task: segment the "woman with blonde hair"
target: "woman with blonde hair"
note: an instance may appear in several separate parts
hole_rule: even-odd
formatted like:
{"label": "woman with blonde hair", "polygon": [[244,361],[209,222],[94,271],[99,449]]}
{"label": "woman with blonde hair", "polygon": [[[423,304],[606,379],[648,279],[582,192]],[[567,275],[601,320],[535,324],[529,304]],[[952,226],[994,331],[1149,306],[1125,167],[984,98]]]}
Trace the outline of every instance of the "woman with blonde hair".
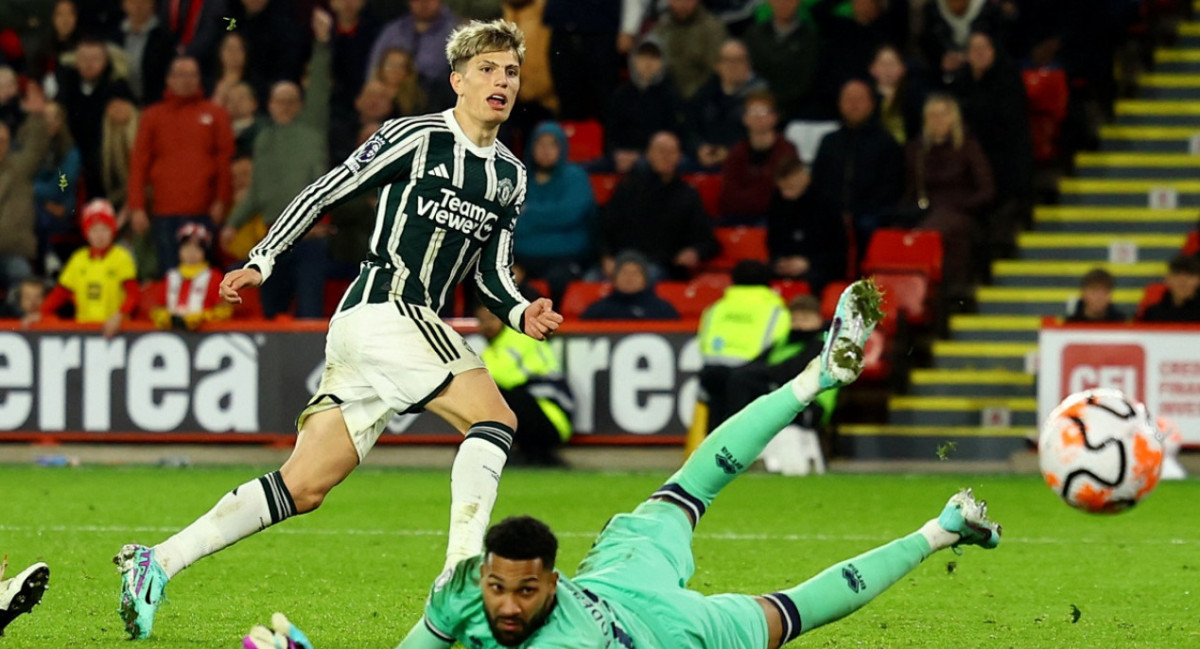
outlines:
{"label": "woman with blonde hair", "polygon": [[947,294],[956,296],[968,290],[972,280],[971,243],[978,235],[986,232],[984,217],[995,196],[992,171],[978,142],[965,131],[958,103],[952,96],[936,92],[925,101],[923,127],[920,137],[909,142],[906,148],[906,191],[903,206],[915,208],[916,228],[938,230],[943,237],[944,257],[944,275],[947,279]]}
{"label": "woman with blonde hair", "polygon": [[419,83],[414,60],[410,53],[400,48],[389,48],[383,52],[372,74],[372,79],[380,82],[387,86],[393,97],[393,101],[397,109],[397,116],[412,116],[426,113],[428,106],[428,96]]}

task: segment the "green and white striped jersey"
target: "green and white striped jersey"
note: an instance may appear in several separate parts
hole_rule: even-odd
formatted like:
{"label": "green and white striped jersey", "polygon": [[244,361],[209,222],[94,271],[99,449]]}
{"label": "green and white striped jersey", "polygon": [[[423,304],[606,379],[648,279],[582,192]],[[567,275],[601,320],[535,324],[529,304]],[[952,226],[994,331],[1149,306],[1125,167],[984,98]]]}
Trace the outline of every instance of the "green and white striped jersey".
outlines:
{"label": "green and white striped jersey", "polygon": [[267,280],[277,257],[287,251],[330,209],[368,190],[378,190],[376,220],[367,255],[359,275],[346,292],[334,317],[359,305],[399,300],[438,311],[468,273],[472,273],[486,307],[515,329],[521,330],[521,317],[528,303],[520,294],[511,272],[513,231],[526,194],[526,171],[522,163],[499,141],[488,147],[478,147],[467,138],[450,110],[440,113],[388,121],[343,163],[307,187],[287,207],[249,256],[248,266],[255,266]]}

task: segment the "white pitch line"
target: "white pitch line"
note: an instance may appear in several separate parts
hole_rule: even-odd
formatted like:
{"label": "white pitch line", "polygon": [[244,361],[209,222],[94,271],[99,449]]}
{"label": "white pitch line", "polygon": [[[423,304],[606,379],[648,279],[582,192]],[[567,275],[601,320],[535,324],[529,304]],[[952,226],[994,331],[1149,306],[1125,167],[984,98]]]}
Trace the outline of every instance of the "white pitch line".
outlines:
{"label": "white pitch line", "polygon": [[[753,534],[729,532],[699,533],[694,534],[696,539],[723,541],[794,542],[888,542],[897,537],[883,535],[825,534]],[[359,528],[337,529],[317,529],[289,526],[271,528],[273,534],[304,536],[339,536],[444,537],[445,529],[381,529]],[[111,534],[129,534],[150,533],[173,534],[182,527],[150,526],[100,526],[90,525],[74,526],[62,525],[40,526],[0,525],[0,532]],[[1095,545],[1119,544],[1124,545],[1153,545],[1200,546],[1200,538],[1113,539],[1032,537],[1007,537],[1003,538],[1007,544],[1056,545],[1074,544]],[[595,538],[600,531],[563,531],[554,533],[561,538]]]}

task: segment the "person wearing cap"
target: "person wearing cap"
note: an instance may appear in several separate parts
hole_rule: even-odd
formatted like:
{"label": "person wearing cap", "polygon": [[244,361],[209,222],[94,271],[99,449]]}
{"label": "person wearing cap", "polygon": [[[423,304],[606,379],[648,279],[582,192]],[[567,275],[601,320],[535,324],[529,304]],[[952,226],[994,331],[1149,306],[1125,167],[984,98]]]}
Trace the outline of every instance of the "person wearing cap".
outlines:
{"label": "person wearing cap", "polygon": [[94,199],[85,206],[81,218],[82,225],[88,245],[76,251],[70,258],[59,276],[59,282],[44,301],[41,311],[43,318],[55,318],[59,308],[69,302],[74,302],[76,321],[82,323],[100,323],[105,336],[110,338],[118,333],[124,320],[132,314],[139,298],[135,264],[131,254],[122,247],[113,245],[117,227],[114,208],[106,199]]}
{"label": "person wearing cap", "polygon": [[221,300],[219,290],[223,274],[209,265],[205,256],[212,240],[209,232],[199,223],[186,223],[178,229],[176,238],[179,244],[179,265],[168,270],[164,280],[156,282],[148,289],[149,317],[159,329],[195,329],[206,322],[214,320],[227,320],[231,315],[232,307]]}

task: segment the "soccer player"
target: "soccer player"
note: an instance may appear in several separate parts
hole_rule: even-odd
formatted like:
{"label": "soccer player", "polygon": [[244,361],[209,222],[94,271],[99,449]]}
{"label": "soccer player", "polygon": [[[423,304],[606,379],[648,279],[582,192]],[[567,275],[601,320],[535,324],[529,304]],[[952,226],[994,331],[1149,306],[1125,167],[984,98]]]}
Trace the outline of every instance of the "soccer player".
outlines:
{"label": "soccer player", "polygon": [[3,636],[5,628],[21,614],[30,612],[41,600],[48,583],[50,572],[47,564],[40,562],[31,565],[10,579],[4,579],[4,574],[7,567],[7,554],[0,562],[0,636]]}
{"label": "soccer player", "polygon": [[862,368],[862,347],[880,318],[878,291],[866,280],[854,283],[843,295],[821,355],[787,385],[757,400],[717,428],[668,482],[631,513],[616,515],[604,529],[572,579],[555,571],[557,540],[545,524],[528,516],[508,518],[491,528],[486,535],[484,553],[459,563],[450,577],[434,582],[422,618],[397,649],[447,649],[456,641],[470,648],[523,647],[542,649],[584,649],[652,647],[727,649],[774,649],[815,628],[849,615],[906,575],[936,550],[967,544],[996,548],[1000,539],[1000,526],[988,520],[984,503],[965,490],[952,497],[938,518],[929,521],[914,533],[832,567],[798,586],[763,596],[732,594],[705,596],[684,587],[695,569],[690,545],[694,527],[722,488],[753,463],[770,439],[820,392],[852,382]]}
{"label": "soccer player", "polygon": [[427,409],[465,434],[452,468],[450,527],[445,570],[479,551],[517,422],[477,354],[436,314],[457,284],[471,274],[486,306],[511,328],[541,341],[553,333],[562,321],[547,298],[528,303],[519,293],[510,271],[513,229],[526,192],[526,171],[518,159],[495,139],[500,125],[508,118],[519,88],[525,38],[513,23],[496,21],[464,25],[452,33],[445,49],[451,66],[450,82],[458,97],[455,107],[442,113],[388,121],[343,163],[306,188],[289,205],[250,254],[247,266],[226,275],[221,287],[224,299],[239,304],[238,290],[269,280],[275,260],[305,235],[323,213],[365,191],[379,192],[375,229],[359,277],[346,291],[331,321],[326,346],[326,367],[318,391],[298,417],[299,434],[294,452],[281,469],[233,489],[197,521],[158,546],[126,545],[114,559],[123,573],[120,613],[132,638],[148,637],[166,582],[195,561],[289,517],[316,509],[330,490],[348,476],[370,450],[393,414]]}

